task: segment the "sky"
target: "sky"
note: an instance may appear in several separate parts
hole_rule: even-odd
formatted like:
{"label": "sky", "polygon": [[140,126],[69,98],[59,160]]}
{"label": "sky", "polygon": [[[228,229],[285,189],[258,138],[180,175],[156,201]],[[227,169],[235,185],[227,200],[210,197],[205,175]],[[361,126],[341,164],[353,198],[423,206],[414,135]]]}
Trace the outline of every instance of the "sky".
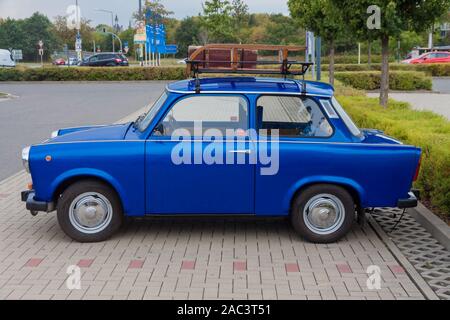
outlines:
{"label": "sky", "polygon": [[[23,18],[29,17],[33,13],[37,11],[45,14],[51,19],[58,15],[65,15],[66,10],[69,5],[74,4],[76,0],[0,0],[0,17]],[[132,13],[138,9],[138,0],[78,0],[82,17],[91,20],[94,25],[102,23],[111,24],[111,14],[96,11],[96,9],[104,9],[112,11],[117,14],[121,25],[127,26],[131,18]],[[167,9],[174,12],[174,18],[183,18],[187,16],[197,15],[201,10],[201,5],[204,0],[161,0]],[[275,13],[281,13],[288,14],[287,0],[244,0],[249,7],[250,12]]]}

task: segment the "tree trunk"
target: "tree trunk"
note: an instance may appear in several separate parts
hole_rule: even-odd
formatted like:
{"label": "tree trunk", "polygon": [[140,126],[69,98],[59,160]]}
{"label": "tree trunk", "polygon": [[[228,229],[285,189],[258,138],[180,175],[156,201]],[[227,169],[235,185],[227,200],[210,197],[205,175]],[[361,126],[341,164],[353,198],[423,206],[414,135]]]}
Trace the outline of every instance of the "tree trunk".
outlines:
{"label": "tree trunk", "polygon": [[389,85],[389,36],[384,34],[381,38],[382,54],[381,78],[380,87],[380,105],[386,108],[388,103]]}
{"label": "tree trunk", "polygon": [[335,44],[334,39],[330,41],[329,46],[330,44],[329,63],[329,83],[334,86],[334,73],[335,65],[334,67],[335,55]]}
{"label": "tree trunk", "polygon": [[372,43],[370,39],[368,42],[368,65],[370,68],[371,64],[371,51]]}

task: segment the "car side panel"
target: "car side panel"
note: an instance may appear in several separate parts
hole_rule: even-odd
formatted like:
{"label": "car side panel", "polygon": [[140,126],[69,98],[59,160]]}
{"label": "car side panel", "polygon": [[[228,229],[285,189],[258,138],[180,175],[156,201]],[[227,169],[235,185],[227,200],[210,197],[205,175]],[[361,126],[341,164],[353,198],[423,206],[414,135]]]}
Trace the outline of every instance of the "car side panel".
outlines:
{"label": "car side panel", "polygon": [[[117,192],[122,201],[125,214],[131,216],[140,216],[145,214],[144,153],[145,141],[100,141],[94,142],[50,143],[31,147],[30,155],[30,167],[37,201],[52,201],[55,191],[59,185],[68,179],[80,177],[95,177],[105,181],[112,185]],[[51,161],[46,161],[47,156],[51,156]]]}
{"label": "car side panel", "polygon": [[363,207],[396,207],[398,199],[405,198],[410,190],[420,152],[418,148],[400,145],[374,145],[358,143],[339,143],[301,142],[295,143],[281,142],[279,148],[279,169],[278,174],[269,176],[260,174],[261,164],[256,165],[256,179],[255,206],[257,215],[288,215],[291,201],[297,191],[304,186],[317,183],[332,183],[346,186],[357,192]]}

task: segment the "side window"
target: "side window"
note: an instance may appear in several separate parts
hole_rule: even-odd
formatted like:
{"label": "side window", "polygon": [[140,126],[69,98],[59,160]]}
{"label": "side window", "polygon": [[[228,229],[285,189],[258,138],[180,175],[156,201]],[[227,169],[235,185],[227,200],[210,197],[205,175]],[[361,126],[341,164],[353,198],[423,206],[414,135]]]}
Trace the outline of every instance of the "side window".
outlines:
{"label": "side window", "polygon": [[227,130],[243,131],[248,129],[248,106],[247,102],[243,97],[233,96],[217,96],[197,95],[185,98],[175,103],[169,112],[155,130],[154,134],[166,136],[171,136],[175,130],[182,129],[187,130],[192,137],[198,135],[199,131],[194,131],[194,129],[198,130],[201,128],[201,134],[204,136],[209,136],[208,129],[216,129],[215,132],[219,132],[223,136],[227,136]]}
{"label": "side window", "polygon": [[92,62],[98,61],[98,57],[100,56],[97,55],[95,56],[93,56],[89,58],[89,61]]}
{"label": "side window", "polygon": [[257,102],[257,122],[260,135],[272,135],[274,130],[278,130],[279,137],[329,137],[333,134],[333,130],[327,119],[317,103],[313,99],[305,97],[283,96],[261,96]]}

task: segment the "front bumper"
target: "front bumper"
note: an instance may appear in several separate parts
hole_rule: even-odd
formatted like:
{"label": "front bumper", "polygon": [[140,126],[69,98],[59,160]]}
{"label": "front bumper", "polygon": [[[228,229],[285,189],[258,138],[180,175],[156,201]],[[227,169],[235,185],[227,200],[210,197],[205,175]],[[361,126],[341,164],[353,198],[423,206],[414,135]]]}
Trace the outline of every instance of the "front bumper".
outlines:
{"label": "front bumper", "polygon": [[408,193],[409,197],[410,198],[404,199],[399,199],[397,203],[397,207],[401,209],[418,207],[417,206],[418,204],[418,198],[420,198],[420,194],[419,191],[415,189]]}
{"label": "front bumper", "polygon": [[36,191],[32,190],[21,191],[21,200],[26,203],[26,209],[32,212],[50,212],[55,210],[53,202],[47,202],[37,201],[33,198],[35,198],[35,192]]}

